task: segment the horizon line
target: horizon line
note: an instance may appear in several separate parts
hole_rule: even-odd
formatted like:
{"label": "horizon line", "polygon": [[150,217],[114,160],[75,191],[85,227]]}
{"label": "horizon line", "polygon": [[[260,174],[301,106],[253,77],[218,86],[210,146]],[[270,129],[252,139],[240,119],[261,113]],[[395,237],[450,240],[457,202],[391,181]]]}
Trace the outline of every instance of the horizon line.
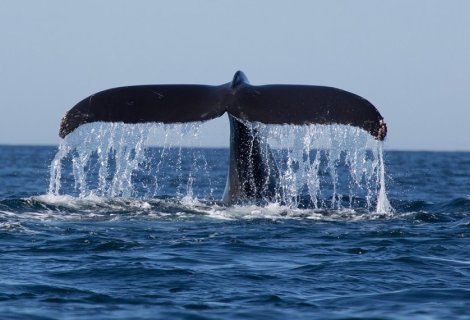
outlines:
{"label": "horizon line", "polygon": [[[464,153],[470,153],[470,149],[424,149],[402,148],[394,148],[396,147],[388,148],[384,143],[384,151],[391,152],[438,152],[459,153],[457,152]],[[17,144],[9,143],[0,143],[0,147],[58,147],[60,143],[59,141],[57,144],[41,143],[37,144],[21,143],[15,143]],[[204,149],[229,149],[229,146],[191,146],[175,144],[171,146],[179,147],[187,149],[193,148]],[[154,144],[152,145],[147,145],[150,147],[164,147],[161,145]]]}

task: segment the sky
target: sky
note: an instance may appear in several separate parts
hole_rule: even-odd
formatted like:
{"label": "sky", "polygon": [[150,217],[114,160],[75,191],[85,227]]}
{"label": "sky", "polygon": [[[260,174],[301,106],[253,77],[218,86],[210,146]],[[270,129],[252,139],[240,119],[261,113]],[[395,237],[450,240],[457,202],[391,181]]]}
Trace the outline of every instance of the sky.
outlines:
{"label": "sky", "polygon": [[[373,103],[386,120],[389,131],[385,144],[388,150],[470,150],[470,1],[401,0],[385,1],[370,0],[344,1],[209,0],[135,1],[110,0],[52,1],[0,0],[0,144],[57,145],[59,122],[64,113],[82,99],[98,91],[117,86],[144,84],[188,83],[217,85],[231,81],[235,70],[243,70],[253,85],[277,83],[323,85],[336,87],[359,94]],[[207,146],[228,146],[228,119],[224,117],[207,123]]]}

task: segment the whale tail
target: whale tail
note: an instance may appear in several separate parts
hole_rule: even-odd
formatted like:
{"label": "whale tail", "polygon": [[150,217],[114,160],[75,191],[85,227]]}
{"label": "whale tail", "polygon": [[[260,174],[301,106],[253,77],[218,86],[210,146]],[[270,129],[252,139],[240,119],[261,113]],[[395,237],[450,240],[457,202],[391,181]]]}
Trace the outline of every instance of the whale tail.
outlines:
{"label": "whale tail", "polygon": [[173,123],[204,121],[222,116],[226,112],[240,120],[261,122],[267,124],[292,124],[296,125],[319,124],[341,124],[359,127],[365,130],[377,139],[383,140],[387,132],[386,124],[377,109],[367,100],[352,93],[332,87],[305,85],[266,85],[256,86],[250,85],[244,73],[237,70],[232,81],[218,86],[185,84],[175,85],[142,85],[113,88],[96,93],[82,100],[66,113],[61,122],[59,136],[63,138],[81,125],[93,122],[109,122],[142,123],[150,122]]}
{"label": "whale tail", "polygon": [[296,125],[319,124],[341,124],[359,127],[365,130],[377,139],[383,140],[388,132],[382,116],[370,102],[352,93],[332,87],[297,85],[270,85],[256,86],[250,85],[244,73],[238,70],[231,82],[219,86],[199,85],[144,85],[115,88],[96,93],[81,101],[65,114],[61,122],[59,135],[63,138],[83,124],[93,122],[113,122],[136,123],[156,122],[165,123],[177,123],[203,121],[219,117],[227,112],[229,116],[230,126],[230,150],[229,169],[223,202],[228,204],[252,202],[272,202],[279,201],[279,171],[269,145],[248,122],[261,122],[267,124],[292,124]]}

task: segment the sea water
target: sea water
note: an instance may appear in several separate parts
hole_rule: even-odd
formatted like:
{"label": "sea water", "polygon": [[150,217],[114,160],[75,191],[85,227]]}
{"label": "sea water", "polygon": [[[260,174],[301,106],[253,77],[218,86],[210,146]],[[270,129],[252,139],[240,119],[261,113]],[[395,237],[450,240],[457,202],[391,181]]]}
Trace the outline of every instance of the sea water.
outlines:
{"label": "sea water", "polygon": [[[271,145],[281,173],[284,200],[264,206],[226,206],[220,202],[228,170],[228,149],[198,148],[199,128],[193,126],[166,128],[152,126],[114,127],[95,125],[70,136],[57,147],[0,146],[0,315],[6,319],[273,319],[368,319],[464,319],[470,317],[466,304],[470,297],[470,153],[446,152],[411,152],[383,151],[381,144],[356,131],[341,127],[313,127],[307,128],[257,127]],[[179,147],[180,142],[196,138],[193,147]]]}

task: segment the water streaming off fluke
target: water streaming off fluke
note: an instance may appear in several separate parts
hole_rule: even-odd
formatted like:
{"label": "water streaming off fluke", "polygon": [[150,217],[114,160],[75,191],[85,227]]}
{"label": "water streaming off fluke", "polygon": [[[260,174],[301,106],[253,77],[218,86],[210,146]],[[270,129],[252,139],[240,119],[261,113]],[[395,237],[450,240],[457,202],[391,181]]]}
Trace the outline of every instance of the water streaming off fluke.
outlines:
{"label": "water streaming off fluke", "polygon": [[[200,134],[200,123],[191,123],[171,125],[155,124],[143,124],[131,125],[116,123],[93,123],[84,125],[62,140],[57,153],[51,164],[49,193],[55,195],[66,194],[78,197],[98,196],[103,197],[182,199],[187,198],[209,201],[220,201],[224,190],[228,161],[228,150],[201,148],[204,136]],[[383,157],[382,142],[375,140],[366,132],[358,128],[340,125],[316,125],[300,126],[251,124],[272,148],[280,173],[280,191],[276,198],[280,204],[293,208],[304,208],[324,210],[351,208],[355,210],[384,213],[389,213],[393,210],[388,201],[385,188],[385,173]]]}

